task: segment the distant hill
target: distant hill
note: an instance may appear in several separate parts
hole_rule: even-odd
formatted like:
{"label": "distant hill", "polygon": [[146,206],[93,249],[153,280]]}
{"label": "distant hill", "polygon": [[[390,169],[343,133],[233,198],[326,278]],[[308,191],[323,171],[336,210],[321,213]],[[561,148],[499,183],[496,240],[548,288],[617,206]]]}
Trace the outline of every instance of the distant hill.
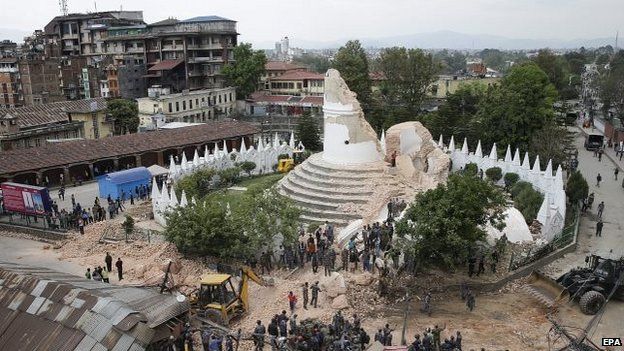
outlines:
{"label": "distant hill", "polygon": [[25,36],[27,36],[31,34],[33,34],[26,31],[16,29],[8,28],[0,28],[0,42],[1,40],[5,40],[7,39],[17,43],[22,43]]}
{"label": "distant hill", "polygon": [[[493,48],[505,50],[521,49],[526,50],[543,48],[564,49],[579,48],[583,45],[587,48],[598,47],[614,43],[614,38],[572,39],[514,39],[500,36],[485,34],[468,34],[449,31],[438,31],[425,33],[374,38],[355,38],[360,40],[365,47],[387,47],[396,46],[415,47],[429,49],[478,49]],[[339,48],[349,39],[323,42],[319,41],[299,40],[291,37],[291,46],[312,49]],[[269,42],[259,42],[254,44],[259,48],[270,49],[275,45]]]}

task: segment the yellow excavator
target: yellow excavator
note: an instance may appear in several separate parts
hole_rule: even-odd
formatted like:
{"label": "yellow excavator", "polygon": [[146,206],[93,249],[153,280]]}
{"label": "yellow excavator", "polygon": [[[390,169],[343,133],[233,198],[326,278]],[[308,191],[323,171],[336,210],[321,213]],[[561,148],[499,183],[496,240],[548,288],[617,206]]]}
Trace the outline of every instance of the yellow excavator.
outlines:
{"label": "yellow excavator", "polygon": [[250,280],[262,286],[270,286],[249,267],[244,266],[240,269],[241,277],[237,290],[235,287],[234,276],[227,274],[209,274],[203,277],[198,291],[196,296],[191,298],[191,304],[194,307],[198,317],[220,325],[227,326],[231,320],[244,314],[249,310],[249,282]]}

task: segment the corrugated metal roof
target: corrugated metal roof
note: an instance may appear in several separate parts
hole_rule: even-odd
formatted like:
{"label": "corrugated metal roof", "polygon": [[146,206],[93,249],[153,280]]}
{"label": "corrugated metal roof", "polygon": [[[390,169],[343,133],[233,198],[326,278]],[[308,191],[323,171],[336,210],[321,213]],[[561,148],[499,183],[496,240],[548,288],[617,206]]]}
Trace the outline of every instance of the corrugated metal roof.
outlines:
{"label": "corrugated metal roof", "polygon": [[156,333],[154,328],[169,330],[161,325],[174,317],[179,317],[188,312],[188,302],[180,303],[172,296],[158,294],[156,291],[129,287],[115,286],[57,272],[47,269],[0,262],[0,350],[130,350],[143,350],[156,338],[169,336]]}

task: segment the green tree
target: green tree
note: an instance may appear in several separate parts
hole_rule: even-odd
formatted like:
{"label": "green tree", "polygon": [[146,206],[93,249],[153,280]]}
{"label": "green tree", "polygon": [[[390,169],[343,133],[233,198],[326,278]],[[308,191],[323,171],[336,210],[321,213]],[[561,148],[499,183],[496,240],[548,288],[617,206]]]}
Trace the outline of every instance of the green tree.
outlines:
{"label": "green tree", "polygon": [[419,114],[421,106],[426,96],[428,88],[435,80],[440,69],[440,64],[434,60],[432,55],[425,52],[419,49],[408,49],[401,47],[394,47],[383,50],[380,57],[379,62],[382,71],[386,78],[383,82],[381,90],[386,100],[391,106],[398,107],[404,107],[411,116],[409,119],[413,119]]}
{"label": "green tree", "polygon": [[506,173],[504,177],[505,186],[507,189],[511,189],[511,187],[513,187],[519,179],[519,175],[517,173],[509,172],[510,173]]}
{"label": "green tree", "polygon": [[210,181],[216,173],[216,171],[212,169],[204,169],[206,168],[197,170],[190,174],[185,176],[176,182],[175,189],[179,195],[184,191],[189,198],[193,197],[197,199],[201,199],[210,192]]}
{"label": "green tree", "polygon": [[247,176],[250,176],[252,171],[256,168],[256,163],[255,163],[251,161],[246,161],[237,166],[243,171],[249,175]]}
{"label": "green tree", "polygon": [[251,44],[247,43],[241,43],[234,48],[233,53],[235,62],[223,66],[222,73],[225,77],[228,84],[236,87],[236,93],[239,99],[243,99],[247,97],[257,89],[260,78],[264,74],[267,58],[262,50],[253,50]]}
{"label": "green tree", "polygon": [[499,167],[493,167],[488,169],[487,169],[485,173],[488,179],[495,183],[499,181],[502,177],[502,169]]}
{"label": "green tree", "polygon": [[369,65],[367,56],[365,51],[358,40],[350,40],[342,47],[337,52],[332,63],[332,67],[338,70],[348,86],[350,90],[357,94],[357,98],[365,112],[369,112],[371,101],[371,80],[369,74]]}
{"label": "green tree", "polygon": [[589,187],[586,180],[580,172],[581,171],[574,171],[570,176],[567,181],[565,192],[571,204],[577,204],[588,196],[589,191]]}
{"label": "green tree", "polygon": [[500,229],[504,228],[504,211],[506,203],[503,193],[496,187],[490,183],[473,176],[456,174],[451,174],[446,184],[440,184],[437,188],[418,194],[404,216],[397,224],[398,246],[407,253],[414,256],[418,268],[427,265],[436,265],[444,267],[452,267],[465,261],[477,242],[485,239],[486,235],[484,226],[489,223]]}
{"label": "green tree", "polygon": [[301,141],[304,146],[307,150],[314,151],[322,151],[322,146],[318,122],[311,116],[309,112],[305,112],[299,119],[299,124],[297,125],[296,134],[297,140]]}
{"label": "green tree", "polygon": [[165,233],[166,238],[175,245],[181,252],[200,255],[208,255],[218,257],[222,259],[244,259],[254,257],[259,252],[274,244],[278,240],[283,239],[284,243],[293,243],[297,237],[299,209],[292,204],[291,200],[282,197],[272,190],[252,191],[243,195],[239,202],[229,203],[226,196],[216,196],[209,201],[200,201],[197,205],[191,204],[184,208],[177,208],[167,214],[167,227]]}
{"label": "green tree", "polygon": [[294,57],[293,60],[295,63],[299,63],[305,65],[309,69],[315,72],[323,74],[332,66],[328,58],[318,55],[310,53],[306,53],[302,55]]}
{"label": "green tree", "polygon": [[134,101],[123,99],[115,99],[107,102],[107,108],[108,114],[110,114],[114,121],[115,127],[117,134],[135,133],[137,132],[140,121],[138,114],[138,107]]}
{"label": "green tree", "polygon": [[538,52],[538,54],[533,60],[547,75],[550,81],[559,91],[567,85],[567,61],[563,58],[554,54],[553,52],[547,49],[543,49]]}
{"label": "green tree", "polygon": [[531,224],[536,217],[543,202],[543,195],[536,191],[529,183],[529,186],[524,186],[514,199],[514,205],[522,214],[527,224]]}
{"label": "green tree", "polygon": [[554,121],[550,121],[541,128],[535,131],[531,137],[529,148],[530,154],[540,156],[542,170],[547,164],[548,160],[552,160],[553,168],[555,168],[560,165],[565,165],[568,158],[567,150],[571,150],[574,148],[573,143],[573,137],[574,133],[569,132],[565,127],[557,125]]}
{"label": "green tree", "polygon": [[606,116],[610,116],[613,111],[613,117],[618,118],[621,124],[624,125],[624,50],[617,51],[617,53],[609,63],[609,68],[603,72],[599,85],[599,92],[600,98],[603,104],[603,110]]}
{"label": "green tree", "polygon": [[474,117],[478,112],[479,106],[485,95],[487,87],[478,83],[472,83],[470,84],[461,84],[457,90],[453,93],[448,94],[445,103],[439,107],[438,111],[424,116],[422,120],[424,125],[428,128],[432,135],[437,136],[441,134],[447,136],[454,135],[456,140],[463,140],[463,138],[467,138],[472,141],[480,139],[480,128],[476,125],[476,121]]}
{"label": "green tree", "polygon": [[513,66],[509,74],[501,81],[500,86],[490,86],[481,103],[476,118],[477,125],[481,126],[483,131],[482,138],[486,145],[491,145],[496,142],[500,145],[511,145],[526,150],[534,133],[544,127],[554,116],[553,103],[557,93],[554,87],[550,82],[546,74],[534,63],[528,63]]}

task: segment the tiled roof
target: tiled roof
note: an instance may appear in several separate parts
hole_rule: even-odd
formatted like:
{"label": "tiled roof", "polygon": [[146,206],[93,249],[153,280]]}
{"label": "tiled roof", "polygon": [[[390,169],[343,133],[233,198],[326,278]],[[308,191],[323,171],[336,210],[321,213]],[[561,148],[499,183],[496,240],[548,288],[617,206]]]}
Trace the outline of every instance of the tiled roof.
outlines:
{"label": "tiled roof", "polygon": [[97,102],[97,111],[106,109],[107,105],[105,98],[97,98],[93,99],[89,99],[57,102],[40,105],[4,109],[0,109],[0,119],[7,115],[17,117],[17,121],[20,128],[25,128],[38,126],[42,126],[48,124],[68,121],[67,112],[88,113],[92,111],[91,106],[92,102]]}
{"label": "tiled roof", "polygon": [[169,18],[164,20],[162,20],[148,25],[151,26],[157,26],[172,25],[176,24],[180,21],[174,18]]}
{"label": "tiled roof", "polygon": [[209,16],[199,16],[188,19],[179,22],[184,23],[207,22],[223,21],[234,22],[236,21],[234,21],[223,17],[211,15]]}
{"label": "tiled roof", "polygon": [[96,160],[143,153],[156,150],[162,150],[196,144],[201,144],[226,139],[230,139],[258,133],[259,129],[251,124],[235,121],[219,121],[190,127],[175,129],[107,137],[100,139],[90,139],[52,143],[43,147],[23,149],[0,152],[0,173],[5,174],[59,167],[66,165],[95,162]]}
{"label": "tiled roof", "polygon": [[253,102],[262,104],[291,105],[304,105],[311,104],[315,106],[322,106],[324,102],[323,96],[306,96],[304,97],[288,95],[276,95],[252,94],[251,99]]}
{"label": "tiled roof", "polygon": [[268,61],[265,65],[265,70],[268,71],[284,71],[300,69],[305,69],[305,67],[294,64],[288,62],[278,61]]}
{"label": "tiled roof", "polygon": [[168,338],[170,333],[162,333],[162,330],[169,330],[167,323],[175,317],[181,317],[189,311],[189,302],[178,302],[174,296],[161,294],[147,289],[113,285],[55,271],[50,269],[5,262],[0,262],[0,350],[144,350],[152,343],[162,338]]}
{"label": "tiled roof", "polygon": [[148,69],[148,71],[153,71],[170,70],[174,68],[180,64],[185,61],[183,59],[179,59],[177,60],[164,60],[156,64]]}
{"label": "tiled roof", "polygon": [[305,80],[303,79],[312,80],[324,80],[325,75],[307,71],[291,71],[284,74],[280,76],[268,78],[270,79],[268,80],[275,81],[299,80]]}

